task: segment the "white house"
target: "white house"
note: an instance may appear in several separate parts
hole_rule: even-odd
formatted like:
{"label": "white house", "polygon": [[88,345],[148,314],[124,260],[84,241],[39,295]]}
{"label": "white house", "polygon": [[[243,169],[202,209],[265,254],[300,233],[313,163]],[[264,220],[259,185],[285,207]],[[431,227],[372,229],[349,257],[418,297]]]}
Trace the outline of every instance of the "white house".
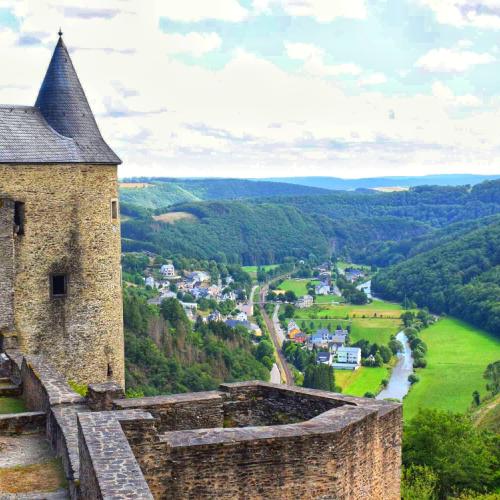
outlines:
{"label": "white house", "polygon": [[341,369],[354,370],[358,369],[361,365],[361,349],[356,347],[339,347],[336,352],[336,361],[331,365],[335,368]]}
{"label": "white house", "polygon": [[161,266],[160,271],[165,277],[174,277],[175,275],[175,269],[173,264],[166,264]]}
{"label": "white house", "polygon": [[155,288],[155,281],[153,277],[150,276],[145,279],[145,285],[151,287],[151,288]]}
{"label": "white house", "polygon": [[248,317],[246,313],[241,311],[235,317],[236,320],[241,321],[247,321],[248,319]]}
{"label": "white house", "polygon": [[316,295],[328,295],[330,292],[330,286],[324,284],[320,284],[315,287],[315,291]]}
{"label": "white house", "polygon": [[296,301],[296,307],[301,309],[303,308],[307,308],[312,306],[314,301],[313,297],[309,295],[305,295],[301,297]]}

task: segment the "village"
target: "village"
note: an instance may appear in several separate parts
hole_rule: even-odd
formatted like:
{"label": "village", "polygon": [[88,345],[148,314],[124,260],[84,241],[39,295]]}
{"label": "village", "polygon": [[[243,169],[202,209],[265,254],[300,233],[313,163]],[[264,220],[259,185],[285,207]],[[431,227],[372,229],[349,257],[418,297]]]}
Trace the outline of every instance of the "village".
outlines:
{"label": "village", "polygon": [[[148,300],[148,304],[159,305],[168,298],[178,299],[189,319],[194,322],[197,318],[204,322],[223,322],[231,328],[241,327],[257,338],[262,336],[262,329],[255,323],[248,320],[253,316],[253,304],[247,297],[247,291],[242,287],[238,287],[233,276],[227,276],[223,279],[219,278],[216,283],[212,283],[211,275],[205,271],[196,270],[177,273],[173,264],[162,264],[159,270],[160,278],[155,278],[150,268],[146,270],[147,275],[144,279],[144,285],[149,288],[158,292],[158,295]],[[224,304],[229,305],[230,312],[224,314],[213,304]],[[199,307],[200,303],[204,298],[210,308],[210,312],[201,311]],[[228,310],[227,306],[219,309]]]}

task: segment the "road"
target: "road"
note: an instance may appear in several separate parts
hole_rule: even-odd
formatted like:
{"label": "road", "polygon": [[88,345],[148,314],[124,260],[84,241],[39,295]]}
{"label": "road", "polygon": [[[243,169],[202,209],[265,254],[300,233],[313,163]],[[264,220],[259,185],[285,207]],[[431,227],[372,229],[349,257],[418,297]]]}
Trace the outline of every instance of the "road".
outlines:
{"label": "road", "polygon": [[[267,293],[268,286],[266,285],[261,288],[260,295],[260,302],[259,306],[261,310],[263,317],[272,340],[277,354],[277,363],[279,371],[281,375],[281,379],[284,380],[287,385],[294,385],[293,375],[288,365],[281,349],[281,347],[284,338],[280,328],[277,333],[275,325],[267,313],[263,304],[265,301],[265,297]],[[280,305],[276,305],[273,315],[277,319],[277,311]]]}

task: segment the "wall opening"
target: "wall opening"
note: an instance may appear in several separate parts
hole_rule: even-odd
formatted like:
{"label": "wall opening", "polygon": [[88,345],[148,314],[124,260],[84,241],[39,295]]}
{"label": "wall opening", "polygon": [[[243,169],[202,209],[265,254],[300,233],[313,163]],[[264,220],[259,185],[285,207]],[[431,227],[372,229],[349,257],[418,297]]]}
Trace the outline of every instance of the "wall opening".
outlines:
{"label": "wall opening", "polygon": [[68,281],[66,274],[52,274],[51,277],[51,297],[63,297],[67,295],[67,291]]}
{"label": "wall opening", "polygon": [[14,206],[14,232],[18,235],[24,235],[25,211],[25,206],[24,202],[15,201]]}
{"label": "wall opening", "polygon": [[113,376],[113,372],[112,367],[110,363],[108,363],[107,368],[107,377],[110,378]]}
{"label": "wall opening", "polygon": [[113,221],[117,221],[118,219],[118,201],[116,200],[112,200],[111,203],[111,217]]}

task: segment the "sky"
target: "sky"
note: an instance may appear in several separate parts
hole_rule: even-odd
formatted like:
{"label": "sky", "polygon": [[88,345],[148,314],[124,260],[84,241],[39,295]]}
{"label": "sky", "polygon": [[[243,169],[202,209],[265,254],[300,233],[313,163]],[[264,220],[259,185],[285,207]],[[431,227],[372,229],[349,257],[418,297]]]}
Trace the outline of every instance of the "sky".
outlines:
{"label": "sky", "polygon": [[274,177],[318,175],[350,178],[448,173],[500,174],[500,0],[0,0],[0,103],[33,105],[61,29],[83,86],[105,139],[123,159],[120,176],[223,177]]}

